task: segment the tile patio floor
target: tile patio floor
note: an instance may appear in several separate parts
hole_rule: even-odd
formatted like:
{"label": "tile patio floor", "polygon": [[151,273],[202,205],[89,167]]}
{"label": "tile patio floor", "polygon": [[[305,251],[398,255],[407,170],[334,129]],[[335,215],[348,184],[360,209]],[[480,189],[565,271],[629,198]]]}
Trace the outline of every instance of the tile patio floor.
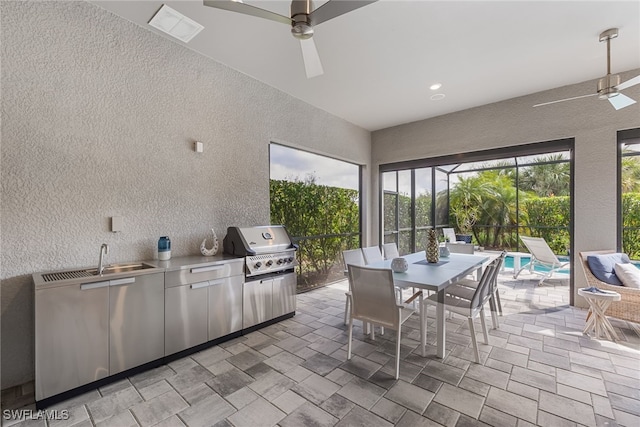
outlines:
{"label": "tile patio floor", "polygon": [[[428,311],[428,357],[419,356],[417,320],[410,320],[402,341],[401,380],[394,380],[394,332],[390,331],[373,341],[363,337],[361,327],[354,328],[354,358],[346,362],[347,331],[343,323],[345,281],[298,296],[298,309],[295,317],[158,368],[112,384],[49,408],[69,411],[69,420],[50,422],[50,427],[69,426],[276,426],[455,426],[487,425],[508,426],[640,425],[640,338],[625,322],[611,321],[622,340],[614,343],[581,335],[587,311],[568,306],[568,282],[551,280],[540,288],[525,275],[514,281],[507,272],[500,274],[500,293],[505,312],[498,330],[490,330],[490,345],[485,345],[478,325],[482,364],[473,363],[473,354],[466,319],[455,315],[447,324],[447,357],[443,360],[435,358],[435,312]],[[45,420],[5,421],[4,426],[45,426]]]}

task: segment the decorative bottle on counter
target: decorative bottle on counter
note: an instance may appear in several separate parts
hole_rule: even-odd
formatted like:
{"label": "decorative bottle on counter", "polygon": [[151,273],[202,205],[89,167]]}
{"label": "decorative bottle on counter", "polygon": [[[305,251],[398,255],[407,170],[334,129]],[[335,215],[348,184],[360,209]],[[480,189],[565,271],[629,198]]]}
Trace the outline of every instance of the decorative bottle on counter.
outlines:
{"label": "decorative bottle on counter", "polygon": [[427,235],[426,258],[428,263],[437,263],[439,260],[440,251],[439,253],[439,245],[435,229],[429,229]]}
{"label": "decorative bottle on counter", "polygon": [[168,236],[161,236],[158,242],[158,259],[161,260],[169,260],[171,257],[171,242]]}

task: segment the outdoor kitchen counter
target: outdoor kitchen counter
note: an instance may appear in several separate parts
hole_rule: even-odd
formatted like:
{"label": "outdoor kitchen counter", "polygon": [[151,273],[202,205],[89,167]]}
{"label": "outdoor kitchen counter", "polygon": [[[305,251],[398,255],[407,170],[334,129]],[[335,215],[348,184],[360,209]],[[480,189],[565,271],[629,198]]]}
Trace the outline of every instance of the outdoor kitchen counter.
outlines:
{"label": "outdoor kitchen counter", "polygon": [[168,272],[169,271],[182,270],[207,266],[212,264],[221,263],[238,262],[243,263],[245,258],[232,255],[224,254],[219,254],[212,256],[192,256],[176,257],[166,261],[155,260],[151,261],[144,261],[148,264],[154,265]]}
{"label": "outdoor kitchen counter", "polygon": [[[126,270],[99,275],[95,274],[88,274],[75,277],[66,273],[90,272],[97,269],[92,267],[33,273],[32,277],[35,289],[42,289],[65,286],[116,279],[124,277],[131,277],[144,275],[182,270],[192,271],[193,269],[204,268],[218,264],[230,266],[233,265],[233,270],[227,272],[231,274],[237,274],[244,267],[233,263],[244,263],[244,258],[225,254],[221,254],[209,257],[201,256],[192,256],[178,257],[165,261],[154,260],[134,261],[122,264],[141,265],[145,265],[145,268],[134,270]],[[47,275],[59,275],[54,279],[49,281],[45,280]],[[107,271],[110,266],[106,266]]]}

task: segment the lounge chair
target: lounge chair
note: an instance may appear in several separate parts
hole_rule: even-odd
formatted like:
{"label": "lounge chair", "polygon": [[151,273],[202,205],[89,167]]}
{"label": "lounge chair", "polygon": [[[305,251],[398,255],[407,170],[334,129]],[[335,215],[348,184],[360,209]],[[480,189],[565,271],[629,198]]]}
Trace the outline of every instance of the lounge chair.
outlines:
{"label": "lounge chair", "polygon": [[[544,238],[524,236],[520,236],[520,238],[531,254],[531,259],[529,263],[521,267],[519,271],[514,276],[514,280],[524,269],[528,269],[532,273],[537,274],[542,276],[538,284],[540,287],[545,279],[552,277],[553,273],[561,269],[566,269],[570,267],[570,262],[561,262],[548,245]],[[545,267],[549,271],[536,271],[534,267],[538,265]]]}

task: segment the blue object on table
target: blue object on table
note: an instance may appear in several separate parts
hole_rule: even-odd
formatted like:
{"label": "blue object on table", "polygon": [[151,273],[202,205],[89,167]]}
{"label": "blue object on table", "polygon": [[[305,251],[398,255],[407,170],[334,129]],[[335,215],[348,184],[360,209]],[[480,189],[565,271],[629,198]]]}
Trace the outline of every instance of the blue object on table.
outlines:
{"label": "blue object on table", "polygon": [[583,291],[593,293],[600,293],[604,294],[609,293],[600,289],[596,287],[591,287],[589,288],[584,288]]}

